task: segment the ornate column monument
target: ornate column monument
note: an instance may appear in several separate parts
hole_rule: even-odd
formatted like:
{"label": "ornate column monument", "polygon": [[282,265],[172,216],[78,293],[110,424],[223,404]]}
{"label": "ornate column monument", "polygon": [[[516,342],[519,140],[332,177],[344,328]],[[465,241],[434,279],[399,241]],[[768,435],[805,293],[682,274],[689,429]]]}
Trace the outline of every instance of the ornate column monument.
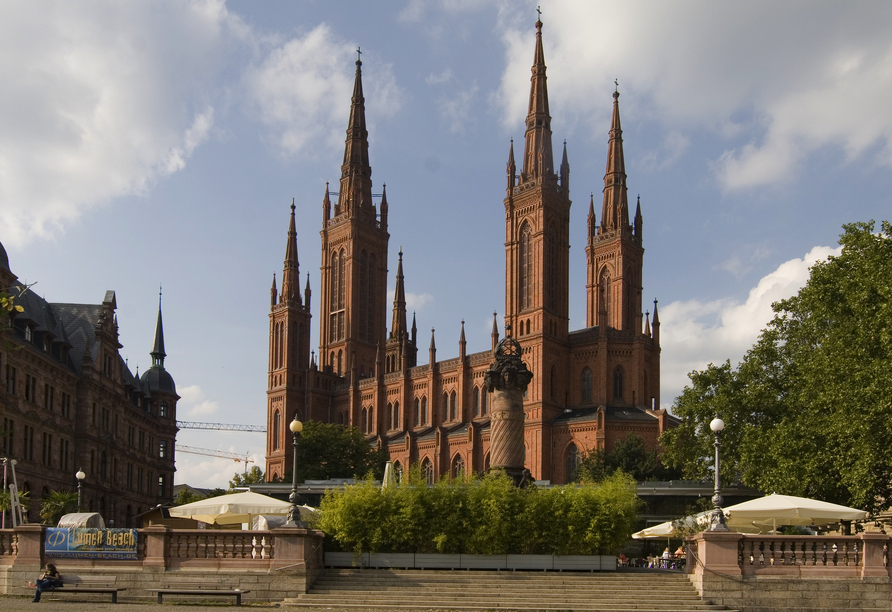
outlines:
{"label": "ornate column monument", "polygon": [[503,471],[513,479],[516,486],[524,487],[532,481],[530,473],[524,466],[525,461],[523,396],[533,376],[521,359],[522,349],[518,341],[510,335],[510,326],[506,326],[506,336],[496,347],[494,354],[495,360],[485,374],[486,389],[492,392],[491,423],[490,471]]}

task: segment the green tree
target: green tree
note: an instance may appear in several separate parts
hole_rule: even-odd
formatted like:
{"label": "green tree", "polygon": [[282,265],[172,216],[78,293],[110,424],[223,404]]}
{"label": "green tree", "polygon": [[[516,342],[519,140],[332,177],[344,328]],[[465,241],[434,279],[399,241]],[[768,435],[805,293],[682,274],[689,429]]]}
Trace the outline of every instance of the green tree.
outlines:
{"label": "green tree", "polygon": [[[385,464],[389,457],[385,450],[371,446],[367,439],[356,427],[310,421],[303,424],[303,429],[298,446],[298,457],[297,474],[299,483],[309,479],[318,479],[364,477],[371,472],[377,480],[382,478]],[[291,481],[289,475],[284,480]]]}
{"label": "green tree", "polygon": [[774,304],[775,316],[736,369],[728,363],[690,374],[691,383],[675,401],[673,412],[684,420],[681,426],[664,434],[662,439],[670,459],[692,477],[706,477],[711,469],[714,437],[707,425],[717,414],[727,423],[722,437],[722,476],[765,491],[812,497],[874,510],[888,508],[892,500],[892,399],[892,249],[892,226],[884,221],[876,234],[872,222],[847,224],[840,239],[842,253],[812,266],[809,280],[796,296]]}
{"label": "green tree", "polygon": [[260,467],[255,465],[245,474],[235,473],[232,480],[229,483],[229,491],[231,492],[240,487],[244,487],[250,484],[257,484],[265,482],[264,478],[264,474]]}
{"label": "green tree", "polygon": [[635,481],[671,480],[681,477],[680,469],[665,466],[656,448],[648,450],[646,440],[635,434],[629,434],[624,438],[617,440],[612,450],[607,452],[601,449],[593,449],[583,456],[575,473],[572,481],[594,483],[601,482],[619,470],[630,475]]}
{"label": "green tree", "polygon": [[46,496],[41,499],[40,518],[45,525],[55,526],[63,515],[79,511],[77,507],[78,496],[76,492],[51,491]]}

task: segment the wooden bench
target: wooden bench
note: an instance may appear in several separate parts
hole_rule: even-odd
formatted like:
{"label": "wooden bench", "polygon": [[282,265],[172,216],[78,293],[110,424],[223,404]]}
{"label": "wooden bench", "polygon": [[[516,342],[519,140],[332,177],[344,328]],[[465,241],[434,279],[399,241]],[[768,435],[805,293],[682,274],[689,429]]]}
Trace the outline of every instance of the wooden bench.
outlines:
{"label": "wooden bench", "polygon": [[249,593],[250,591],[232,587],[226,579],[210,579],[204,580],[193,578],[168,578],[161,581],[161,588],[148,589],[149,592],[157,593],[157,603],[162,604],[163,595],[181,595],[210,597],[225,596],[234,596],[236,600],[236,606],[241,606],[241,597],[243,593]]}
{"label": "wooden bench", "polygon": [[127,590],[124,588],[115,586],[116,576],[112,575],[94,575],[82,576],[67,574],[62,574],[63,587],[52,587],[44,590],[44,593],[49,592],[58,594],[63,593],[111,593],[112,603],[117,603],[117,592]]}

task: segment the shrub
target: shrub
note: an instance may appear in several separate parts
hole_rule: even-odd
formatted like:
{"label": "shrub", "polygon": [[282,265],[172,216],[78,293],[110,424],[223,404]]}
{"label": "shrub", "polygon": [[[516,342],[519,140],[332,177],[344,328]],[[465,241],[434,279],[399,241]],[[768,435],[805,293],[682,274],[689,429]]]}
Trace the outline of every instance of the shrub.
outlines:
{"label": "shrub", "polygon": [[353,552],[389,552],[495,554],[516,553],[539,554],[613,554],[627,542],[633,530],[641,502],[636,496],[634,479],[619,471],[598,485],[571,485],[542,489],[518,490],[505,475],[488,475],[468,482],[443,479],[430,488],[414,467],[401,484],[381,489],[371,479],[340,489],[327,491],[323,499],[317,527],[326,532],[328,547]]}

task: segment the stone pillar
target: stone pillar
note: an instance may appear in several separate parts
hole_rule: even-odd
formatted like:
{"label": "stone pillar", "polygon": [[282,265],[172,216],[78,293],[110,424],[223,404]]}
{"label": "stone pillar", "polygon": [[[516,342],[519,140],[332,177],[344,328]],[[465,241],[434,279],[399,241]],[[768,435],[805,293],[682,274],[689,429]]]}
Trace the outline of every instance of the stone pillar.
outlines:
{"label": "stone pillar", "polygon": [[886,567],[885,562],[886,553],[883,546],[890,541],[889,536],[883,533],[862,533],[858,535],[861,540],[862,560],[860,570],[860,577],[864,578],[869,577],[879,577],[888,578],[890,574],[889,568]]}
{"label": "stone pillar", "polygon": [[15,535],[17,540],[17,550],[13,563],[17,566],[34,566],[40,569],[44,564],[44,541],[45,527],[41,525],[29,524],[23,524],[14,528]]}
{"label": "stone pillar", "polygon": [[689,572],[700,576],[706,572],[723,574],[727,576],[742,576],[742,570],[738,559],[739,551],[739,543],[743,534],[727,531],[704,531],[693,537],[693,543],[696,548],[696,559],[687,559],[688,564],[697,563]]}
{"label": "stone pillar", "polygon": [[[520,344],[511,335],[506,336],[495,348],[495,360],[485,374],[485,383],[487,390],[492,391],[490,461],[490,470],[503,471],[511,477],[517,486],[526,486],[531,480],[529,471],[525,469],[524,421],[523,396],[532,378],[532,374],[521,359],[522,350]],[[506,332],[510,334],[510,327]]]}
{"label": "stone pillar", "polygon": [[145,557],[143,563],[143,567],[158,567],[165,568],[168,557],[168,550],[169,536],[172,530],[166,526],[160,525],[153,525],[139,530],[139,536],[146,538],[145,549]]}

